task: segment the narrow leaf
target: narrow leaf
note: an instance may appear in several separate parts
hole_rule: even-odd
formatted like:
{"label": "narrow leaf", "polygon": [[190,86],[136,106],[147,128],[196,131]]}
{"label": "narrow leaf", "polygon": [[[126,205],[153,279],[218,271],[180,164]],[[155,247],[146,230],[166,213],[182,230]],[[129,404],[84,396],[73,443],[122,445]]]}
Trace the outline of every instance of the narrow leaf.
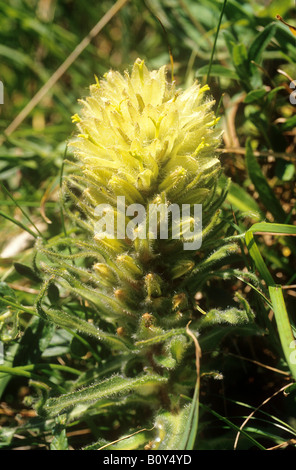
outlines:
{"label": "narrow leaf", "polygon": [[167,378],[156,375],[146,375],[133,378],[116,375],[101,382],[85,388],[61,396],[56,398],[51,398],[45,403],[44,410],[47,415],[51,416],[55,416],[65,410],[73,407],[76,405],[97,403],[96,402],[104,398],[130,393],[131,391],[147,387],[160,385],[166,382]]}
{"label": "narrow leaf", "polygon": [[46,315],[46,317],[54,323],[64,328],[68,328],[76,330],[89,336],[95,337],[97,339],[105,342],[109,344],[114,348],[125,349],[132,349],[132,347],[129,343],[118,336],[107,333],[101,330],[92,323],[88,322],[77,316],[69,314],[63,310],[51,309],[46,309],[42,307],[43,316]]}
{"label": "narrow leaf", "polygon": [[296,381],[296,341],[294,337],[286,308],[281,286],[269,286],[269,291],[271,299],[273,305],[273,309],[277,325],[279,335],[283,351],[288,365],[292,375]]}
{"label": "narrow leaf", "polygon": [[41,278],[33,271],[33,269],[28,266],[25,265],[20,263],[14,263],[14,267],[17,272],[22,276],[33,281],[34,282],[41,282]]}
{"label": "narrow leaf", "polygon": [[260,89],[252,90],[245,96],[244,103],[248,104],[259,100],[264,97],[267,93],[267,91],[263,88],[258,88]]}
{"label": "narrow leaf", "polygon": [[250,178],[259,194],[261,200],[265,208],[269,210],[275,218],[277,222],[285,223],[287,216],[281,205],[279,201],[276,197],[273,190],[269,185],[266,179],[261,170],[260,166],[257,161],[255,157],[252,149],[250,140],[248,140],[246,144],[246,160],[247,168]]}
{"label": "narrow leaf", "polygon": [[[156,450],[186,450],[182,441],[188,420],[190,412],[191,406],[186,406],[179,413],[175,414],[165,412],[158,416],[155,422],[155,427],[159,430],[159,434],[155,441],[156,441]],[[155,443],[154,446],[155,449]]]}
{"label": "narrow leaf", "polygon": [[249,50],[248,56],[250,61],[253,61],[257,63],[260,62],[262,54],[268,45],[275,33],[276,29],[276,23],[272,23],[270,24],[264,28],[264,30],[257,35],[250,47]]}
{"label": "narrow leaf", "polygon": [[238,75],[235,71],[235,70],[222,66],[218,64],[214,64],[211,66],[211,70],[209,65],[206,65],[200,68],[197,73],[197,77],[206,75],[210,69],[211,75],[212,76],[217,76],[237,80],[239,79]]}
{"label": "narrow leaf", "polygon": [[246,244],[249,252],[260,274],[265,281],[267,285],[273,285],[274,283],[273,279],[264,261],[256,243],[253,235],[252,231],[248,230],[245,235]]}

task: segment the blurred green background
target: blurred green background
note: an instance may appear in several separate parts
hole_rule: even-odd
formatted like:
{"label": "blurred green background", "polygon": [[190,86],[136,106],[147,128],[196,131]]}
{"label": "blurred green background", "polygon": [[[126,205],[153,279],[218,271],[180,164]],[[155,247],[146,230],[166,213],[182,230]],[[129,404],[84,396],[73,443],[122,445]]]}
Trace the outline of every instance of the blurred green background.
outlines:
{"label": "blurred green background", "polygon": [[[80,109],[78,100],[87,95],[89,85],[111,68],[123,71],[130,68],[136,57],[144,58],[149,69],[166,64],[171,72],[170,50],[173,58],[175,79],[180,88],[189,85],[196,79],[209,84],[216,103],[216,112],[220,117],[219,125],[224,132],[221,158],[226,175],[233,179],[225,206],[225,211],[232,211],[234,223],[242,232],[258,221],[295,224],[296,105],[291,102],[290,82],[296,78],[296,36],[288,26],[276,19],[276,14],[296,28],[295,2],[288,0],[259,1],[181,0],[131,0],[126,2],[59,78],[12,132],[6,132],[11,124],[98,22],[116,3],[108,0],[82,2],[71,0],[0,0],[0,79],[4,85],[4,104],[0,106],[0,181],[4,186],[0,192],[0,279],[17,292],[19,302],[30,307],[40,287],[21,267],[17,268],[13,263],[30,264],[33,241],[21,225],[28,225],[22,208],[46,238],[58,235],[62,230],[59,196],[59,185],[66,144],[75,130],[70,117]],[[232,344],[232,356],[223,356],[222,371],[232,377],[225,385],[229,400],[234,399],[257,405],[287,382],[285,372],[280,374],[263,367],[262,363],[278,368],[282,365],[281,359],[273,357],[267,345],[266,350],[254,340],[251,345],[248,340]],[[295,247],[291,240],[264,235],[260,239],[260,248],[270,271],[278,283],[285,286],[285,298],[294,324],[296,302]],[[13,382],[9,389],[7,380],[0,377],[0,390],[2,397],[0,424],[7,428],[15,424],[15,413],[24,409],[23,400],[29,393],[24,382]],[[274,423],[262,431],[263,442],[270,446],[286,442],[295,428],[295,402],[287,400],[278,402],[269,411],[268,420],[277,409],[286,427],[282,435]],[[228,429],[229,423],[206,415],[203,447],[226,448],[231,441],[223,426]],[[218,285],[214,294],[223,307],[236,290],[248,294],[248,286]],[[56,345],[56,358],[68,351],[63,338]],[[3,433],[3,446],[18,446],[9,433]],[[209,393],[225,395],[219,384],[209,386]],[[248,356],[250,362],[235,362],[235,354]],[[227,408],[223,399],[216,407],[222,415]],[[254,154],[246,158],[246,142],[251,144]],[[8,325],[8,332],[14,340],[14,321]],[[227,409],[238,417],[239,413],[232,402]],[[27,351],[24,357],[28,365],[34,360]],[[21,320],[19,327],[25,329],[27,321]],[[30,405],[22,418],[30,417]],[[31,344],[28,338],[23,340],[23,346]],[[242,382],[233,380],[236,373]],[[2,410],[12,409],[11,415]],[[207,394],[203,389],[201,398]]]}

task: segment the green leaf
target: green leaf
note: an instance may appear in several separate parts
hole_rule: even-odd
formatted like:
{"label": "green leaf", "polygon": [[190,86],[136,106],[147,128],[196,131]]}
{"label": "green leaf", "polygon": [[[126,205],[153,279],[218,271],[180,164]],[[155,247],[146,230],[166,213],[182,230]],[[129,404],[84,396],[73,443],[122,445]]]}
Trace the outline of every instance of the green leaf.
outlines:
{"label": "green leaf", "polygon": [[193,397],[187,422],[181,443],[181,448],[184,448],[186,450],[193,450],[196,438],[198,428],[199,412],[199,395],[200,383],[200,379],[198,376],[196,383]]}
{"label": "green leaf", "polygon": [[115,335],[107,333],[101,330],[93,324],[77,316],[68,313],[63,310],[49,309],[42,307],[43,316],[45,315],[51,322],[64,328],[73,329],[85,334],[96,338],[101,341],[108,343],[114,348],[127,349],[132,349],[132,345],[127,341]]}
{"label": "green leaf", "polygon": [[149,440],[149,434],[144,432],[145,430],[141,432],[136,431],[133,435],[125,435],[121,436],[117,442],[109,443],[102,440],[97,443],[87,447],[83,450],[113,450],[117,451],[122,450],[128,450],[128,451],[132,450],[143,449],[145,445]]}
{"label": "green leaf", "polygon": [[12,306],[16,300],[16,296],[14,290],[9,287],[5,282],[0,282],[0,337],[0,341],[7,343],[17,338],[19,331],[19,315],[20,311]]}
{"label": "green leaf", "polygon": [[69,450],[68,444],[68,440],[66,434],[66,429],[62,429],[61,431],[55,433],[52,441],[50,445],[50,450]]}
{"label": "green leaf", "polygon": [[0,449],[10,445],[15,433],[17,432],[17,427],[7,427],[1,426],[0,433]]}
{"label": "green leaf", "polygon": [[277,325],[279,335],[282,347],[286,360],[295,381],[296,379],[296,341],[293,335],[291,325],[286,308],[282,290],[281,286],[269,286],[269,291],[275,317]]}
{"label": "green leaf", "polygon": [[286,26],[279,23],[277,23],[277,27],[275,37],[279,44],[282,51],[285,52],[289,52],[291,57],[291,61],[295,63],[295,37]]}
{"label": "green leaf", "polygon": [[185,450],[186,446],[186,443],[184,443],[184,435],[187,426],[191,408],[191,405],[187,405],[189,406],[184,407],[180,412],[175,414],[167,412],[162,413],[158,415],[155,421],[155,427],[158,431],[157,437],[153,443],[153,448],[158,451],[159,450]]}
{"label": "green leaf", "polygon": [[188,346],[187,338],[183,335],[175,335],[169,343],[166,348],[170,353],[175,361],[178,363],[180,363],[183,357]]}
{"label": "green leaf", "polygon": [[295,173],[295,165],[291,162],[287,161],[283,159],[277,159],[276,164],[275,171],[276,175],[280,180],[285,181],[292,181],[293,178]]}
{"label": "green leaf", "polygon": [[170,355],[156,355],[155,354],[154,359],[157,365],[159,365],[159,366],[167,369],[171,369],[175,368],[176,364],[176,360]]}
{"label": "green leaf", "polygon": [[[0,282],[0,313],[6,310],[9,303],[9,298],[15,300],[16,300],[16,297],[15,292],[8,284],[4,282]],[[7,301],[4,301],[3,299],[4,297],[7,298]]]}
{"label": "green leaf", "polygon": [[262,54],[268,45],[270,41],[273,37],[276,31],[277,25],[274,23],[272,23],[265,27],[263,31],[258,34],[252,43],[249,49],[248,55],[249,61],[253,61],[257,63],[260,63],[262,55]]}
{"label": "green leaf", "polygon": [[267,101],[269,102],[273,101],[272,100],[276,95],[279,91],[285,90],[285,87],[283,86],[279,86],[274,88],[267,94]]}
{"label": "green leaf", "polygon": [[295,225],[285,224],[269,223],[265,222],[261,222],[259,223],[253,224],[248,231],[253,233],[257,232],[272,233],[279,235],[295,235],[296,233],[296,227]]}
{"label": "green leaf", "polygon": [[50,450],[69,450],[68,440],[67,438],[65,426],[66,422],[66,416],[62,415],[62,416],[56,418],[56,424],[53,429],[53,439],[50,444]]}
{"label": "green leaf", "polygon": [[249,77],[244,74],[249,72],[248,59],[247,51],[246,46],[242,43],[238,44],[234,44],[233,46],[232,55],[233,62],[237,72],[240,77],[244,79],[248,78]]}
{"label": "green leaf", "polygon": [[185,333],[186,332],[185,328],[181,328],[177,329],[172,329],[167,331],[162,334],[159,334],[147,339],[137,341],[135,344],[136,347],[145,347],[151,345],[160,343],[165,341],[177,335],[181,335]]}
{"label": "green leaf", "polygon": [[48,399],[44,406],[43,411],[49,416],[55,416],[76,405],[88,404],[89,405],[105,398],[129,393],[132,391],[137,390],[141,393],[145,393],[146,386],[149,389],[166,383],[167,379],[158,375],[154,374],[152,375],[144,375],[133,378],[116,375],[103,381],[77,391],[72,392],[55,398]]}
{"label": "green leaf", "polygon": [[260,89],[253,90],[249,92],[246,96],[244,100],[244,103],[248,104],[256,101],[259,100],[264,97],[267,93],[267,91],[263,88],[258,88]]}
{"label": "green leaf", "polygon": [[247,193],[245,189],[241,186],[233,182],[232,181],[228,191],[227,197],[227,201],[236,208],[243,212],[249,213],[251,217],[252,216],[258,217],[262,217],[261,211],[257,203],[251,195]]}
{"label": "green leaf", "polygon": [[[1,365],[5,367],[11,368],[13,364],[15,355],[17,351],[19,346],[18,343],[13,343],[7,347],[5,344],[4,349],[4,363]],[[13,376],[5,372],[0,372],[0,398],[1,398],[8,384],[12,377]]]}
{"label": "green leaf", "polygon": [[211,310],[201,319],[200,324],[200,328],[207,326],[218,324],[222,324],[224,323],[234,325],[239,325],[249,323],[250,319],[247,311],[243,310],[234,307],[225,310],[213,309]]}
{"label": "green leaf", "polygon": [[60,296],[58,287],[53,283],[51,283],[48,288],[48,292],[47,293],[50,303],[54,305],[58,303],[60,299]]}
{"label": "green leaf", "polygon": [[114,450],[132,450],[143,449],[145,445],[149,440],[149,434],[145,432],[147,430],[143,429],[143,431],[137,431],[128,435],[124,435],[119,438],[116,442],[112,442],[108,443],[106,440],[102,439],[95,443],[83,448],[83,450],[109,450],[107,451]]}
{"label": "green leaf", "polygon": [[41,318],[34,316],[36,317],[32,317],[20,339],[18,351],[15,357],[14,365],[36,363],[40,358],[42,354],[45,350],[49,344],[51,340],[55,330],[55,326],[45,321]]}
{"label": "green leaf", "polygon": [[242,19],[246,21],[246,19],[251,26],[254,22],[254,18],[249,8],[248,9],[248,4],[234,0],[228,0],[226,7],[226,14],[228,18],[229,19],[233,22],[235,22]]}
{"label": "green leaf", "polygon": [[261,202],[263,203],[266,209],[270,211],[275,218],[277,222],[283,223],[287,220],[287,216],[281,205],[279,201],[276,197],[273,190],[269,185],[266,179],[261,170],[261,168],[257,161],[255,157],[252,149],[250,140],[248,138],[246,145],[246,163],[249,176],[256,189],[259,194]]}
{"label": "green leaf", "polygon": [[41,282],[41,280],[39,276],[34,272],[32,268],[23,264],[15,262],[14,265],[15,270],[22,276],[31,280],[34,282]]}
{"label": "green leaf", "polygon": [[255,241],[254,237],[254,233],[271,233],[277,235],[296,235],[296,226],[285,224],[280,224],[261,222],[252,225],[249,230],[245,234],[245,238],[248,250],[251,256],[255,263],[256,267],[268,286],[274,286],[274,281],[266,265]]}
{"label": "green leaf", "polygon": [[71,353],[73,356],[74,357],[81,357],[85,356],[88,351],[87,344],[82,343],[78,337],[74,336],[71,342],[70,349]]}
{"label": "green leaf", "polygon": [[288,131],[294,129],[296,125],[296,114],[291,117],[286,119],[287,120],[283,123],[278,125],[282,131]]}
{"label": "green leaf", "polygon": [[230,243],[222,246],[212,253],[205,259],[198,264],[196,268],[194,268],[190,274],[191,279],[195,275],[213,268],[217,264],[222,260],[238,252],[238,245],[234,243]]}
{"label": "green leaf", "polygon": [[[235,70],[222,66],[218,64],[214,64],[211,66],[210,73],[211,71],[211,76],[225,77],[226,78],[237,80],[239,79],[239,77]],[[209,69],[209,65],[205,65],[199,69],[196,75],[197,77],[204,76],[208,73]]]}
{"label": "green leaf", "polygon": [[268,285],[273,285],[274,282],[272,277],[268,269],[267,268],[265,263],[259,250],[254,238],[252,231],[251,232],[250,230],[246,232],[245,237],[247,247],[250,254],[255,263],[256,266],[260,274],[267,284]]}

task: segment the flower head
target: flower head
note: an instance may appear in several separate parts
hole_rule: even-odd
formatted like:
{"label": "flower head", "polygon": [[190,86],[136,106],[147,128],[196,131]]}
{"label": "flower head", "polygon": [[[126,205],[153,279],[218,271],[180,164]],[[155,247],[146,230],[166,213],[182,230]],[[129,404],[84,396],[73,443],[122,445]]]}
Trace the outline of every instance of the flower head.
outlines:
{"label": "flower head", "polygon": [[220,140],[220,132],[214,128],[217,120],[212,110],[213,101],[204,97],[209,87],[195,83],[185,91],[175,89],[175,84],[167,82],[165,65],[158,70],[149,71],[142,60],[137,58],[130,73],[121,74],[115,71],[110,71],[99,81],[90,87],[90,95],[85,100],[81,100],[82,108],[81,116],[72,116],[79,130],[77,138],[71,143],[85,176],[105,188],[106,192],[110,197],[125,195],[129,203],[143,203],[148,198],[163,194],[171,202],[188,202],[203,203],[212,198],[212,192],[221,167],[215,152]]}

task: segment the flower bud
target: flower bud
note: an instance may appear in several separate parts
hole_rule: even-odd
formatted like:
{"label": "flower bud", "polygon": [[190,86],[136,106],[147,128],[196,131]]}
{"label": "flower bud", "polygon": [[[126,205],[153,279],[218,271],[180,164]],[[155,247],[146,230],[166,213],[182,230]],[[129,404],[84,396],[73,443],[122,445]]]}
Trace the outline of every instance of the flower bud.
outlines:
{"label": "flower bud", "polygon": [[153,273],[150,273],[145,276],[145,286],[147,294],[148,299],[150,299],[153,297],[160,297],[162,292],[161,289],[161,279],[158,275]]}
{"label": "flower bud", "polygon": [[192,270],[195,265],[195,264],[192,260],[188,260],[184,259],[186,260],[180,260],[173,266],[172,271],[172,279],[176,279],[188,273]]}
{"label": "flower bud", "polygon": [[142,270],[132,257],[126,254],[122,254],[122,255],[117,256],[116,261],[118,264],[119,269],[124,271],[124,272],[127,276],[132,278],[135,279],[139,278],[143,274]]}
{"label": "flower bud", "polygon": [[188,306],[188,301],[187,297],[185,293],[178,293],[173,296],[172,303],[172,307],[174,311],[177,310],[182,310],[187,308]]}
{"label": "flower bud", "polygon": [[101,263],[96,263],[93,267],[95,271],[100,277],[100,281],[104,286],[108,287],[112,287],[117,281],[117,277],[113,270],[107,264]]}

